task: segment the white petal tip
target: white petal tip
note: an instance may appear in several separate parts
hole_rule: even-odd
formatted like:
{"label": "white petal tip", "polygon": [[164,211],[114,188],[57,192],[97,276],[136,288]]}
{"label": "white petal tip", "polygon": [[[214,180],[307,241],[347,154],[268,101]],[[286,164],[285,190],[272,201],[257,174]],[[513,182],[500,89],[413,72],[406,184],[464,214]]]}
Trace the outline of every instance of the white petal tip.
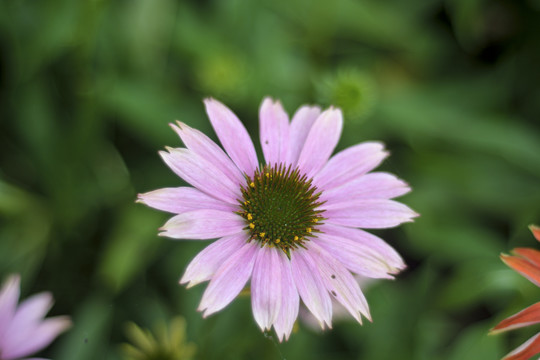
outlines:
{"label": "white petal tip", "polygon": [[198,309],[198,311],[202,312],[202,317],[205,318],[206,318],[214,313],[215,312],[211,312],[207,309],[209,308],[206,308],[202,309]]}
{"label": "white petal tip", "polygon": [[496,330],[493,328],[489,330],[488,334],[489,336],[494,335],[500,334],[501,333],[505,331],[507,329],[496,329]]}
{"label": "white petal tip", "polygon": [[319,326],[320,324],[321,328],[323,331],[326,330],[326,328],[331,329],[332,329],[332,326],[331,321],[326,321],[326,320],[324,321],[319,321]]}
{"label": "white petal tip", "polygon": [[[334,106],[330,106],[325,112],[328,112],[329,115],[338,116],[338,117],[342,117],[342,112],[340,108]],[[323,113],[324,115],[324,112]]]}
{"label": "white petal tip", "polygon": [[21,278],[20,274],[10,274],[7,279],[6,281],[10,283],[10,284],[14,283],[18,284],[20,282],[20,278]]}
{"label": "white petal tip", "polygon": [[185,123],[179,120],[176,120],[176,124],[178,129],[183,130],[185,129],[183,128],[189,128],[187,129],[191,128]]}
{"label": "white petal tip", "polygon": [[215,99],[211,97],[210,97],[203,99],[203,103],[208,107],[209,106],[222,105],[221,102],[220,102]]}
{"label": "white petal tip", "polygon": [[420,216],[421,215],[415,212],[414,211],[411,215],[410,213],[408,220],[407,218],[407,222],[414,222],[414,219]]}
{"label": "white petal tip", "polygon": [[281,332],[278,333],[276,329],[276,335],[280,343],[282,343],[284,341],[288,341],[290,335],[290,331],[289,333],[285,333]]}
{"label": "white petal tip", "polygon": [[187,290],[195,286],[196,285],[197,285],[202,281],[195,281],[192,279],[188,279],[182,278],[181,280],[180,278],[179,284],[185,286]]}
{"label": "white petal tip", "polygon": [[58,317],[50,318],[49,319],[49,320],[53,320],[54,319],[56,321],[58,325],[58,329],[59,333],[63,332],[72,327],[73,325],[73,323],[70,317],[68,316],[56,316]]}
{"label": "white petal tip", "polygon": [[262,103],[261,102],[261,107],[267,104],[267,103],[274,104],[274,99],[272,97],[268,96],[266,96],[265,98],[264,96]]}
{"label": "white petal tip", "polygon": [[334,111],[336,114],[336,115],[340,117],[340,118],[344,116],[343,115],[341,108],[338,108],[338,107],[334,109]]}

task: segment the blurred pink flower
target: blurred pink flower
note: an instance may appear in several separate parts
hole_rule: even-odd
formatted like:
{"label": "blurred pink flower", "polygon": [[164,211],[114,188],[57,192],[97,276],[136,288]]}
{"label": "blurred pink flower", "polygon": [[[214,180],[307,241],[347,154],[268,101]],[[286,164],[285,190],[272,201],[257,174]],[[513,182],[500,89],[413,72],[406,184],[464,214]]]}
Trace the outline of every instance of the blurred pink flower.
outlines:
{"label": "blurred pink flower", "polygon": [[343,121],[340,109],[331,108],[323,112],[316,106],[301,106],[291,121],[279,102],[266,98],[260,108],[260,141],[266,165],[259,165],[254,146],[244,126],[232,111],[214,99],[205,100],[207,114],[226,153],[204,134],[182,123],[172,126],[187,148],[167,148],[168,152],[160,153],[166,164],[179,176],[194,187],[166,188],[139,195],[139,201],[157,209],[177,214],[162,227],[160,235],[182,239],[218,239],[194,258],[180,281],[189,287],[210,280],[199,307],[205,317],[222,309],[233,300],[250,280],[252,308],[255,320],[261,329],[268,330],[273,326],[280,341],[288,338],[298,314],[300,298],[322,327],[331,327],[333,298],[343,305],[356,320],[361,322],[361,314],[370,320],[368,304],[352,273],[372,278],[391,278],[406,266],[398,253],[381,239],[357,228],[387,228],[411,221],[417,214],[405,205],[389,200],[411,191],[407,184],[393,175],[381,172],[370,173],[388,154],[380,142],[366,142],[346,149],[330,158],[341,134]]}
{"label": "blurred pink flower", "polygon": [[[530,248],[516,248],[512,251],[516,256],[501,254],[501,258],[507,265],[521,274],[537,286],[540,286],[540,251]],[[540,322],[540,301],[505,319],[495,326],[490,332],[492,335],[498,333],[535,324]],[[538,333],[520,346],[505,356],[502,360],[526,360],[539,353],[540,353],[540,333]],[[530,229],[537,240],[540,241],[540,227],[531,224]]]}
{"label": "blurred pink flower", "polygon": [[37,352],[49,345],[59,334],[67,329],[71,326],[71,322],[68,317],[62,316],[45,319],[43,319],[52,306],[53,302],[51,293],[41,293],[33,296],[24,301],[17,307],[20,293],[20,277],[17,275],[10,275],[0,291],[0,360],[12,360],[22,358]]}

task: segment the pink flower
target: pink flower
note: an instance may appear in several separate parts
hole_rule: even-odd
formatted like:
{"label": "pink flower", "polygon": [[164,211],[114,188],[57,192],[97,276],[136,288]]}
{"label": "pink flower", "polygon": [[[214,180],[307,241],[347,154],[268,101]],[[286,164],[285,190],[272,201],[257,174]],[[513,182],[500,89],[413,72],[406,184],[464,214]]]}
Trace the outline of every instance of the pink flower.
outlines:
{"label": "pink flower", "polygon": [[260,139],[266,165],[259,165],[254,146],[244,126],[231,110],[213,98],[205,100],[206,110],[215,131],[226,153],[204,134],[182,123],[172,126],[187,148],[167,148],[168,152],[160,153],[166,164],[179,176],[194,187],[166,188],[139,195],[139,201],[157,209],[176,214],[161,229],[160,235],[182,239],[218,239],[207,247],[192,260],[180,281],[189,287],[210,280],[199,307],[205,317],[226,307],[250,280],[252,308],[255,320],[261,329],[268,330],[273,326],[280,340],[288,339],[299,310],[300,298],[322,327],[331,327],[333,298],[342,304],[357,321],[361,322],[361,314],[370,320],[368,304],[352,273],[373,278],[391,278],[406,266],[398,253],[381,239],[357,228],[387,228],[411,221],[417,214],[406,206],[390,199],[410,192],[408,185],[391,174],[380,172],[369,173],[389,155],[380,142],[367,142],[351,147],[330,158],[342,131],[342,112],[333,107],[323,112],[317,107],[302,106],[291,121],[279,102],[266,98],[260,107]]}
{"label": "pink flower", "polygon": [[[521,274],[537,286],[540,286],[540,251],[530,248],[517,248],[512,251],[517,256],[502,254],[501,258],[507,265]],[[511,316],[503,320],[492,329],[489,334],[494,334],[539,323],[540,321],[540,301]],[[520,346],[505,356],[502,360],[525,360],[530,358],[536,354],[540,353],[540,333],[538,333]],[[530,229],[537,240],[540,241],[540,227],[531,224]]]}
{"label": "pink flower", "polygon": [[[301,323],[312,330],[318,332],[325,331],[320,326],[317,320],[313,315],[313,314],[306,309],[302,307],[299,310],[298,318]],[[347,309],[340,304],[336,299],[332,299],[332,318],[334,322],[338,322],[349,321],[351,318]],[[355,278],[361,288],[365,290],[375,283],[377,280],[370,278],[363,277],[355,274]]]}
{"label": "pink flower", "polygon": [[71,326],[71,322],[68,317],[64,316],[43,319],[52,306],[53,300],[50,293],[42,293],[35,295],[24,301],[17,307],[17,303],[19,299],[20,287],[20,277],[17,275],[11,275],[4,284],[0,292],[0,360],[10,360],[19,359],[37,352],[49,345],[59,334]]}

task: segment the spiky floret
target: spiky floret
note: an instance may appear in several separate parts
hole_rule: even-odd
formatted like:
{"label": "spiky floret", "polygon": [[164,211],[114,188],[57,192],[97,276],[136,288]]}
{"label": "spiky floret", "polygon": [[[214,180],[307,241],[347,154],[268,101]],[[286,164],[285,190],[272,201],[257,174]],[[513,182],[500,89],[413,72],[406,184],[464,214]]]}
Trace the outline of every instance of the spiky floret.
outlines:
{"label": "spiky floret", "polygon": [[275,246],[279,248],[290,258],[290,250],[305,246],[302,244],[319,231],[317,227],[324,218],[320,215],[325,210],[315,210],[323,203],[318,201],[321,192],[317,192],[317,188],[311,184],[313,179],[309,179],[296,168],[288,167],[280,164],[272,166],[266,165],[255,171],[253,177],[246,176],[246,185],[241,187],[243,197],[239,200],[241,209],[238,213],[245,219],[247,224],[245,228],[251,234],[249,241],[256,240],[260,242],[261,246]]}

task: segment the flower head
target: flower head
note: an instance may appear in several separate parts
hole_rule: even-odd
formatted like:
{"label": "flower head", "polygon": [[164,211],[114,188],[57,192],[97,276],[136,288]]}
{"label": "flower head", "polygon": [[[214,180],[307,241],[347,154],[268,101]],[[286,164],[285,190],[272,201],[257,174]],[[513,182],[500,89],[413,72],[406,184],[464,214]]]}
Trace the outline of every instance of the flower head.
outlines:
{"label": "flower head", "polygon": [[205,317],[229,305],[250,280],[252,308],[255,320],[262,330],[274,328],[280,340],[288,339],[298,313],[300,298],[322,327],[331,327],[332,298],[342,304],[357,321],[361,322],[361,315],[370,319],[367,302],[352,273],[373,278],[391,278],[405,267],[400,255],[381,239],[357,228],[387,228],[411,221],[417,214],[406,206],[390,199],[411,191],[408,185],[391,174],[380,172],[369,173],[388,155],[381,143],[367,142],[351,147],[331,157],[341,135],[343,119],[340,109],[332,108],[322,112],[317,106],[302,106],[291,121],[279,102],[266,98],[260,108],[260,140],[265,162],[260,165],[252,142],[244,126],[232,111],[214,99],[205,100],[207,113],[225,152],[204,134],[180,122],[172,126],[187,148],[169,148],[160,154],[170,168],[193,187],[166,188],[139,195],[139,201],[158,209],[176,214],[161,229],[161,235],[181,239],[218,239],[198,254],[189,265],[180,281],[189,287],[210,280],[199,307]]}
{"label": "flower head", "polygon": [[0,291],[0,360],[10,360],[19,359],[35,353],[49,345],[59,334],[67,329],[71,326],[71,322],[68,317],[64,316],[43,319],[46,314],[50,309],[53,303],[52,297],[50,293],[43,293],[37,294],[27,299],[17,306],[20,290],[20,277],[17,275],[11,275],[7,280]]}
{"label": "flower head", "polygon": [[[501,259],[510,267],[518,272],[536,285],[540,287],[540,251],[530,248],[517,248],[513,250],[514,255],[501,254]],[[489,333],[494,334],[535,324],[540,322],[540,301],[511,316],[503,320],[492,329]],[[540,353],[540,333],[538,333],[523,344],[505,356],[502,360],[525,360],[530,358],[536,354]],[[531,224],[530,229],[537,240],[540,241],[540,227]]]}

